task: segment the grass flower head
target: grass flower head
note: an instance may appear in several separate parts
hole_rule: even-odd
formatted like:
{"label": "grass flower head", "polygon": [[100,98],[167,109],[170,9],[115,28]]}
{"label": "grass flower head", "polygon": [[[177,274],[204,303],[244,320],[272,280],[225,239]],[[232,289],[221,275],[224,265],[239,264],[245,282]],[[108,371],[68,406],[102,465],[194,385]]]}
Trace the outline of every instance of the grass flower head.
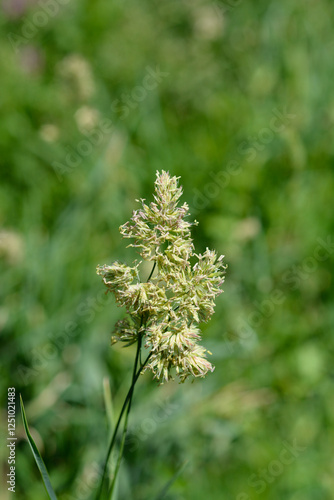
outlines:
{"label": "grass flower head", "polygon": [[114,294],[117,304],[125,308],[128,317],[116,323],[112,342],[122,341],[129,345],[134,343],[140,338],[150,352],[150,359],[144,370],[150,369],[161,384],[177,375],[182,383],[188,376],[203,377],[214,368],[208,360],[206,349],[199,344],[201,338],[200,323],[208,321],[214,312],[215,300],[220,293],[226,267],[223,263],[223,255],[218,256],[215,251],[207,249],[203,254],[196,254],[191,236],[191,226],[195,224],[186,220],[189,209],[187,203],[179,206],[182,189],[178,184],[178,177],[171,177],[167,171],[157,172],[155,187],[154,201],[147,205],[144,199],[138,200],[142,206],[133,212],[131,219],[119,228],[122,236],[134,240],[129,246],[136,247],[143,260],[152,262],[153,270],[147,282],[140,281],[138,268],[142,262],[134,263],[133,267],[117,262],[110,265],[98,266],[97,271],[109,291]]}

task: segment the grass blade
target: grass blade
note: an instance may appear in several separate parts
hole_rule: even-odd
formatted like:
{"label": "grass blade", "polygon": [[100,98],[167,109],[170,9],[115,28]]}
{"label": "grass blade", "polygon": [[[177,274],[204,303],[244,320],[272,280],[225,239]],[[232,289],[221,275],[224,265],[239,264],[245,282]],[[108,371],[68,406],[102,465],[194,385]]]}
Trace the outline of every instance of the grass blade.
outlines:
{"label": "grass blade", "polygon": [[113,423],[113,410],[112,397],[109,378],[108,377],[104,377],[103,382],[103,392],[104,400],[107,416],[107,420],[110,427],[111,432],[112,431]]}
{"label": "grass blade", "polygon": [[165,497],[168,491],[176,480],[181,474],[185,468],[188,463],[187,459],[184,463],[183,462],[170,480],[169,480],[160,492],[154,499],[155,500],[163,500]]}
{"label": "grass blade", "polygon": [[50,479],[45,465],[43,460],[33,439],[31,435],[29,430],[27,421],[24,407],[23,402],[21,395],[20,396],[20,401],[22,418],[25,431],[27,438],[37,465],[40,472],[47,492],[49,496],[50,500],[58,500],[51,485]]}

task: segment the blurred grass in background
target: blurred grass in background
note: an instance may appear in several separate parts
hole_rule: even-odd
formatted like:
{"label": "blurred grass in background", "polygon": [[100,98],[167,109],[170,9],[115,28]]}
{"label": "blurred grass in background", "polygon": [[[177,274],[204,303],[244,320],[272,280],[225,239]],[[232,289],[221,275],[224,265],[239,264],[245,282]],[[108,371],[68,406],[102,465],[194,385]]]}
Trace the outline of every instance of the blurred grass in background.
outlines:
{"label": "blurred grass in background", "polygon": [[[0,111],[1,184],[0,188],[1,346],[2,443],[7,436],[6,409],[7,386],[22,392],[31,429],[44,457],[60,500],[92,498],[109,431],[103,399],[102,379],[109,376],[115,415],[129,384],[134,351],[109,346],[112,326],[122,313],[105,294],[95,270],[96,265],[123,259],[131,263],[133,253],[119,235],[118,226],[128,220],[139,196],[151,200],[156,169],[180,175],[184,196],[200,225],[193,232],[197,252],[207,246],[225,254],[228,267],[224,294],[219,298],[214,319],[203,327],[203,342],[212,352],[216,371],[205,379],[182,385],[171,383],[159,388],[146,374],[137,386],[119,487],[119,498],[139,500],[153,499],[182,463],[188,464],[167,495],[166,500],[253,499],[326,500],[334,496],[333,286],[333,139],[334,105],[332,86],[334,71],[333,4],[329,1],[196,1],[140,2],[3,0],[0,17]],[[26,441],[18,439],[16,469],[17,499],[44,500],[45,493]],[[7,448],[1,447],[3,477],[7,472]],[[10,498],[4,480],[0,498]],[[24,438],[19,416],[17,435]]]}

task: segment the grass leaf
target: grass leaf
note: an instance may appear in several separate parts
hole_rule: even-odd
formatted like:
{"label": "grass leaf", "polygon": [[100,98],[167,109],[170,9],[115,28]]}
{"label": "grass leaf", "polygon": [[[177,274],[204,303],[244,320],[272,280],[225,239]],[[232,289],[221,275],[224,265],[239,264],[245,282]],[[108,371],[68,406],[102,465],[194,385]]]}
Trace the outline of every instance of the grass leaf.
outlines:
{"label": "grass leaf", "polygon": [[181,474],[185,468],[188,463],[188,461],[184,461],[180,466],[173,476],[166,484],[160,492],[154,499],[155,500],[163,500],[168,492],[168,491],[176,480]]}
{"label": "grass leaf", "polygon": [[31,435],[29,430],[27,421],[24,407],[23,402],[21,395],[20,396],[20,401],[23,423],[26,435],[34,457],[37,465],[40,472],[47,492],[51,500],[57,500],[56,495],[51,485],[50,479],[45,465],[43,460],[33,439]]}

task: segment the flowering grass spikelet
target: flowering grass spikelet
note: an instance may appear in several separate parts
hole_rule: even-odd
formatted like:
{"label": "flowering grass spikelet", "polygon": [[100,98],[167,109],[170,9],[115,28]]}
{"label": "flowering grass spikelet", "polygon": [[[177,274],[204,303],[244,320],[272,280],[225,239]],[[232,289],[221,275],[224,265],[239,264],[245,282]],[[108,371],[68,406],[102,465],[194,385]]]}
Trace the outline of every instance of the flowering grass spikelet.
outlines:
{"label": "flowering grass spikelet", "polygon": [[[168,172],[162,171],[156,175],[154,201],[147,205],[144,199],[138,200],[142,206],[133,212],[131,219],[120,227],[121,236],[134,240],[129,246],[136,248],[142,260],[131,267],[118,262],[97,267],[97,274],[101,276],[108,292],[113,293],[117,304],[125,308],[128,317],[116,323],[111,343],[119,341],[124,342],[126,346],[135,343],[140,338],[150,353],[150,358],[144,370],[150,369],[161,384],[177,375],[182,383],[188,376],[203,377],[214,368],[206,357],[207,350],[199,344],[201,333],[198,325],[209,320],[214,312],[216,298],[220,293],[226,267],[223,263],[223,255],[218,256],[216,252],[207,248],[203,254],[196,254],[191,236],[191,226],[198,223],[185,221],[189,210],[187,203],[179,206],[182,189],[178,184],[179,177],[171,177]],[[151,261],[153,268],[147,282],[140,282],[139,268],[143,261]]]}

